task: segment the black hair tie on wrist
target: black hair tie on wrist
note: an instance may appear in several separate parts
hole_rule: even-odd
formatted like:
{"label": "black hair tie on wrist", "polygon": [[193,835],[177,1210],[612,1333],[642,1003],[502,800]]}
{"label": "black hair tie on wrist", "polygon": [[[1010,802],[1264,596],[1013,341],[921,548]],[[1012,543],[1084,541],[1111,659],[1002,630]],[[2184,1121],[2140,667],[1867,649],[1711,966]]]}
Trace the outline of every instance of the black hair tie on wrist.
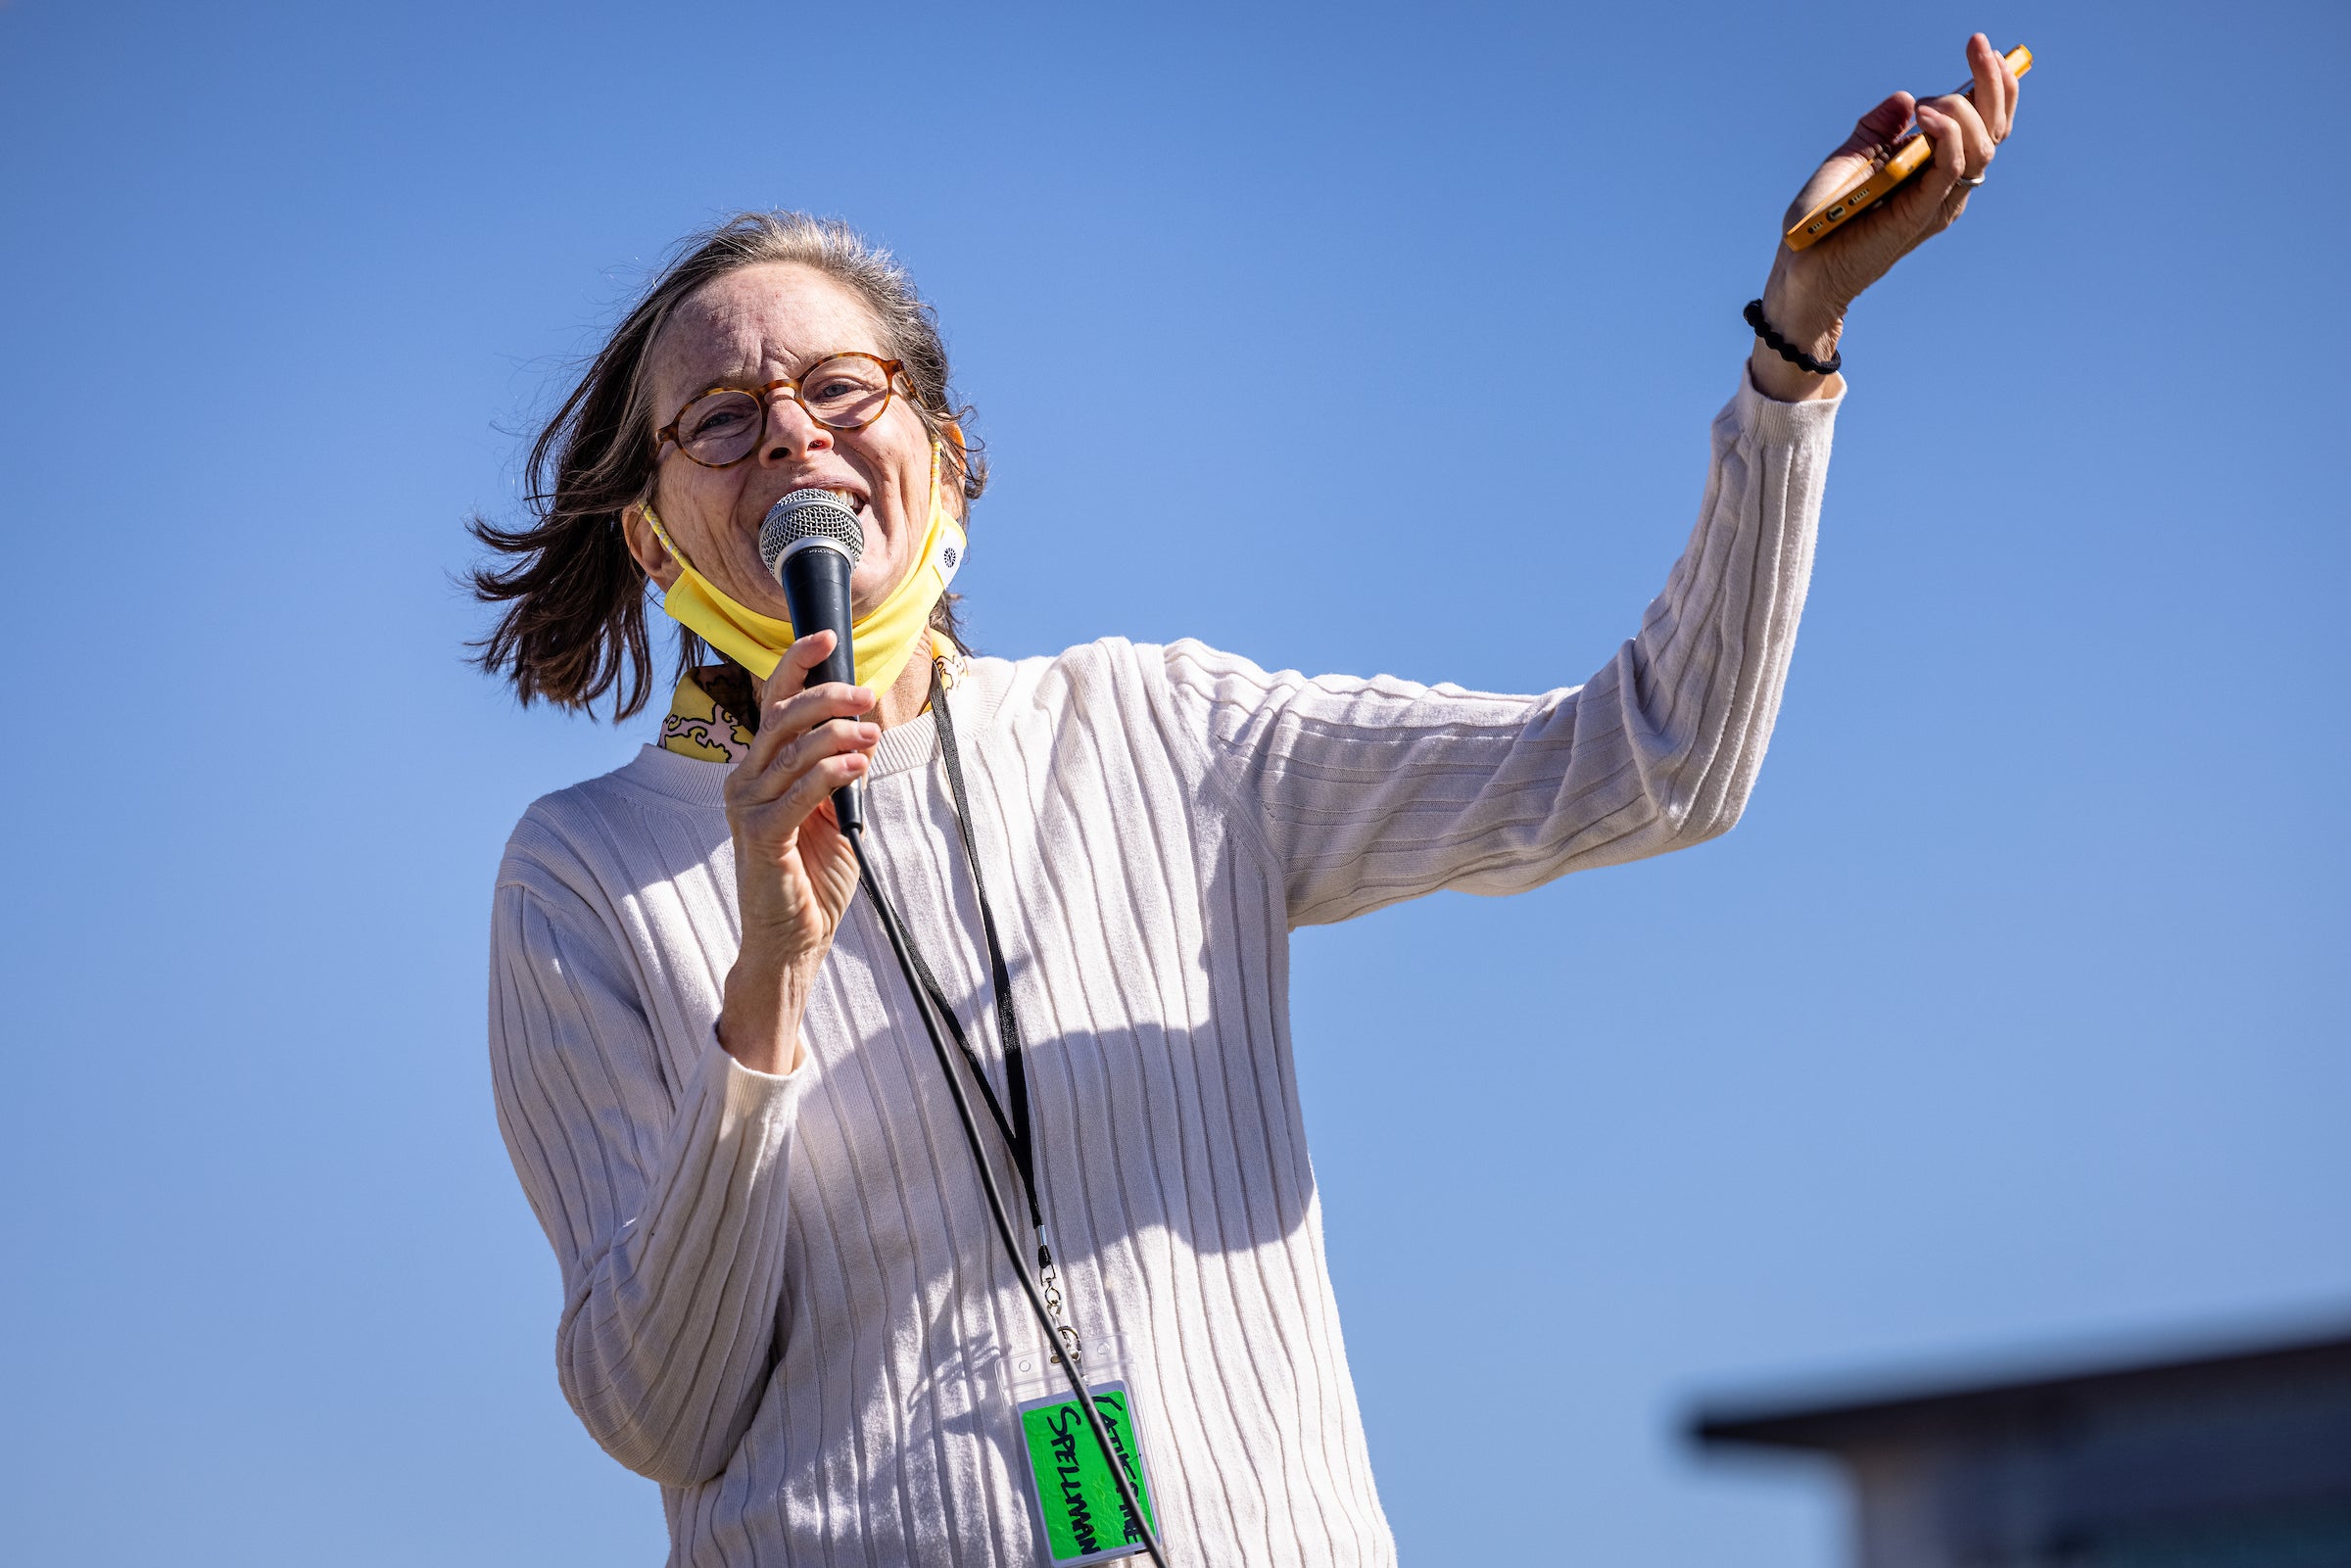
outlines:
{"label": "black hair tie on wrist", "polygon": [[1760,298],[1748,303],[1743,313],[1746,320],[1765,346],[1777,353],[1782,358],[1811,374],[1825,376],[1837,373],[1842,367],[1842,353],[1834,353],[1826,361],[1817,359],[1785,339],[1771,326],[1765,317]]}

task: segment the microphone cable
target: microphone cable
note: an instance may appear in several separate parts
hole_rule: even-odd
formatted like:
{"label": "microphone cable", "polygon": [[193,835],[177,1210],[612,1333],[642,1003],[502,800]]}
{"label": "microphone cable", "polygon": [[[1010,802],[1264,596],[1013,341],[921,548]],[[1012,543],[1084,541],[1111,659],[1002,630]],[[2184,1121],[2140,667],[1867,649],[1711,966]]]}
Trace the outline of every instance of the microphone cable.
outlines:
{"label": "microphone cable", "polygon": [[1157,1537],[1084,1382],[1079,1362],[1063,1343],[1038,1287],[1026,1266],[998,1184],[984,1151],[968,1095],[955,1069],[929,995],[919,982],[911,944],[894,909],[884,893],[864,841],[864,830],[862,824],[845,830],[859,868],[860,879],[883,926],[936,1056],[973,1159],[993,1223],[1055,1359],[1061,1366],[1115,1483],[1127,1514],[1142,1535],[1144,1547],[1156,1568],[1169,1568]]}

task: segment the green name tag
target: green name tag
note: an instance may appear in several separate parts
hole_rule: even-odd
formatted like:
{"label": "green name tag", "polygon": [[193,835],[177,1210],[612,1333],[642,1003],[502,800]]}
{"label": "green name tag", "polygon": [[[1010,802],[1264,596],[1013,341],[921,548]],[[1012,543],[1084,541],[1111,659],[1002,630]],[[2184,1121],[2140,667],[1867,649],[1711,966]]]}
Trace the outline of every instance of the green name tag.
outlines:
{"label": "green name tag", "polygon": [[[1031,1400],[1017,1405],[1049,1559],[1057,1568],[1100,1562],[1144,1549],[1144,1536],[1123,1502],[1109,1463],[1073,1396]],[[1128,1390],[1122,1380],[1089,1385],[1096,1408],[1149,1524],[1156,1532],[1158,1523],[1145,1476]]]}

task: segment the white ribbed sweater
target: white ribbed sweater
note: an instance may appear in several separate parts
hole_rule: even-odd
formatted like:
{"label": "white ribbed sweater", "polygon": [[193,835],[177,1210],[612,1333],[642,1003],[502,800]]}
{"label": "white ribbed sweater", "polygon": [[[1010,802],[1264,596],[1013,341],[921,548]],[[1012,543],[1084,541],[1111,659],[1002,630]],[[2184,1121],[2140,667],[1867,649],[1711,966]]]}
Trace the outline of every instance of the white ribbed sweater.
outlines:
{"label": "white ribbed sweater", "polygon": [[[1703,840],[1737,819],[1764,754],[1805,592],[1835,405],[1772,404],[1744,379],[1712,429],[1712,468],[1692,541],[1636,635],[1587,686],[1529,697],[1265,671],[1188,641],[1158,648],[1110,640],[1046,660],[979,660],[952,696],[984,865],[1024,1022],[1046,1215],[1080,1330],[1126,1336],[1164,1532],[1176,1564],[1392,1563],[1329,1284],[1289,1044],[1285,933],[1446,887],[1497,894]],[[489,1026],[501,1129],[562,1269],[557,1375],[581,1420],[616,1459],[663,1483],[674,1565],[1030,1565],[1035,1555],[1007,1407],[984,1380],[992,1353],[1035,1343],[919,1019],[872,912],[861,898],[841,929],[804,1022],[809,1058],[789,1077],[745,1070],[713,1044],[713,1024],[740,938],[721,766],[648,747],[632,764],[534,803],[511,837],[496,885]],[[882,875],[1002,1095],[1002,1067],[974,897],[927,714],[883,736],[867,794]],[[1018,1186],[991,1128],[985,1136],[1008,1195]]]}

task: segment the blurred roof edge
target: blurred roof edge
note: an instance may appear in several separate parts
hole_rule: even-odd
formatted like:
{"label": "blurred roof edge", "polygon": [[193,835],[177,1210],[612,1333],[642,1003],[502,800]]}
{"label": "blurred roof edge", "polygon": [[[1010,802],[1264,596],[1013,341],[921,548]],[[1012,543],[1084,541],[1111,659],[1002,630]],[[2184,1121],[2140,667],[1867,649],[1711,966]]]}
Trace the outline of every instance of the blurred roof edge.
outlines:
{"label": "blurred roof edge", "polygon": [[2306,1376],[2351,1378],[2351,1313],[2337,1312],[2331,1321],[2259,1339],[2242,1334],[2167,1354],[2075,1359],[2075,1370],[2055,1370],[2046,1355],[2029,1376],[2014,1369],[1971,1379],[1946,1375],[1922,1389],[1916,1380],[1877,1379],[1873,1392],[1799,1397],[1744,1398],[1703,1402],[1688,1423],[1689,1434],[1702,1444],[1775,1448],[1837,1453],[1863,1445],[1955,1430],[2045,1421],[2053,1412],[2122,1394],[2185,1397],[2253,1379]]}

